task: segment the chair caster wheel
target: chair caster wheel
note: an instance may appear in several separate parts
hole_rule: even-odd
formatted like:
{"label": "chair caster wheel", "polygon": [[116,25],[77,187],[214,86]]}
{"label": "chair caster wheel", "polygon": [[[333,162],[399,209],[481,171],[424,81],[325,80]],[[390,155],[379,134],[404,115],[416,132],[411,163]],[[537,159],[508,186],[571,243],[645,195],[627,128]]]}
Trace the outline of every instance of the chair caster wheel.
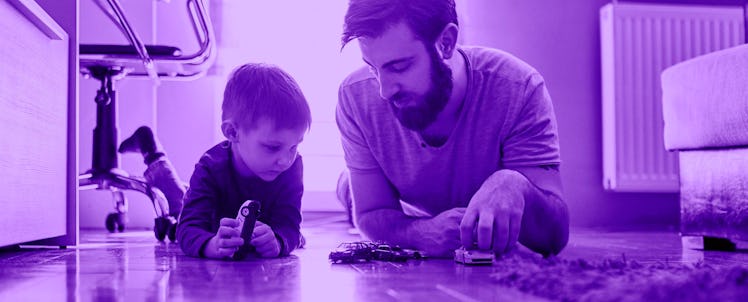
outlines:
{"label": "chair caster wheel", "polygon": [[115,229],[119,232],[123,232],[125,228],[126,224],[125,220],[125,213],[111,213],[107,215],[105,223],[106,228],[110,233],[114,233]]}
{"label": "chair caster wheel", "polygon": [[154,227],[154,234],[158,241],[163,241],[168,236],[170,241],[174,242],[177,239],[175,238],[176,232],[176,220],[170,216],[160,217],[155,218]]}
{"label": "chair caster wheel", "polygon": [[167,236],[171,242],[176,242],[176,233],[177,225],[175,221],[170,227],[168,231]]}

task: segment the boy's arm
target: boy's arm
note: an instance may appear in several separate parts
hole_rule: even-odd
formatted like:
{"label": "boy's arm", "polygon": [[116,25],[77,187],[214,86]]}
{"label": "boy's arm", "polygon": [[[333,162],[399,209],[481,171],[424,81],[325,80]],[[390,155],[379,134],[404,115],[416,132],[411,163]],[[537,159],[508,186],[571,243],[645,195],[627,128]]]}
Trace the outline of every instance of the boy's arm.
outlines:
{"label": "boy's arm", "polygon": [[177,228],[177,239],[181,248],[186,255],[196,257],[204,257],[203,251],[206,244],[215,234],[212,230],[214,218],[216,214],[216,202],[217,194],[216,187],[204,165],[198,163],[190,180],[190,186],[185,195],[184,200],[184,205]]}
{"label": "boy's arm", "polygon": [[286,256],[299,246],[300,238],[300,224],[302,219],[300,211],[301,201],[303,193],[303,163],[300,155],[289,169],[282,177],[280,184],[280,189],[277,195],[275,202],[269,204],[270,208],[261,210],[260,219],[272,228],[280,244],[280,256]]}

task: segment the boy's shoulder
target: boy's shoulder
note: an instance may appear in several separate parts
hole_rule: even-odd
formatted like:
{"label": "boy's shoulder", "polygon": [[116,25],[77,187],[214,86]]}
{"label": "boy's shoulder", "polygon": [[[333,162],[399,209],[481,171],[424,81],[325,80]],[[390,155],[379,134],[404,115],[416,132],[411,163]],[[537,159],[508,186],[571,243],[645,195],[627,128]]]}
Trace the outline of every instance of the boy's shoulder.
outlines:
{"label": "boy's shoulder", "polygon": [[208,149],[201,157],[197,165],[202,167],[211,172],[221,172],[229,168],[231,152],[230,151],[231,146],[229,141],[224,141]]}

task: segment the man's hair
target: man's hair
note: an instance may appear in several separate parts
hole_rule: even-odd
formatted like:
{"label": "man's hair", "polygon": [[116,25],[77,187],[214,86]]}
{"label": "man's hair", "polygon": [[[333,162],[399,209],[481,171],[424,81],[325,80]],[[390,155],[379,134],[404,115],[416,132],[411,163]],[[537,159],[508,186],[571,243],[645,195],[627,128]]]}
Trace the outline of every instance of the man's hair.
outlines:
{"label": "man's hair", "polygon": [[236,68],[232,73],[225,88],[222,109],[222,121],[232,120],[236,122],[238,126],[244,129],[253,129],[260,118],[267,118],[274,123],[276,128],[283,129],[308,129],[311,125],[311,114],[309,106],[301,90],[296,82],[292,77],[277,66],[259,63],[249,63]]}
{"label": "man's hair", "polygon": [[454,0],[350,0],[348,10],[345,17],[342,38],[343,47],[353,39],[363,37],[376,38],[380,36],[390,27],[404,21],[421,41],[429,45],[435,43],[437,38],[446,25],[450,23],[458,24],[456,9]]}

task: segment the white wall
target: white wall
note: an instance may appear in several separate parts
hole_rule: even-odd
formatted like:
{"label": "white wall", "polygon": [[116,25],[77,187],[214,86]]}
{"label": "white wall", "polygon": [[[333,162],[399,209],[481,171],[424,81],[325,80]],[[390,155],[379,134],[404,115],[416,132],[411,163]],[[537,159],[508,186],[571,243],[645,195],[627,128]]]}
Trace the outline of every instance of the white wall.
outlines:
{"label": "white wall", "polygon": [[305,210],[338,210],[342,209],[334,198],[334,193],[337,177],[344,167],[343,155],[334,115],[338,85],[347,74],[363,64],[356,43],[349,45],[341,52],[340,40],[344,15],[347,4],[346,0],[311,1],[277,0],[273,1],[223,1],[220,25],[221,50],[219,64],[228,71],[235,66],[252,61],[266,62],[276,64],[288,72],[296,79],[310,104],[313,120],[311,130],[300,147],[300,151],[304,158],[305,182],[305,195],[301,206]]}

